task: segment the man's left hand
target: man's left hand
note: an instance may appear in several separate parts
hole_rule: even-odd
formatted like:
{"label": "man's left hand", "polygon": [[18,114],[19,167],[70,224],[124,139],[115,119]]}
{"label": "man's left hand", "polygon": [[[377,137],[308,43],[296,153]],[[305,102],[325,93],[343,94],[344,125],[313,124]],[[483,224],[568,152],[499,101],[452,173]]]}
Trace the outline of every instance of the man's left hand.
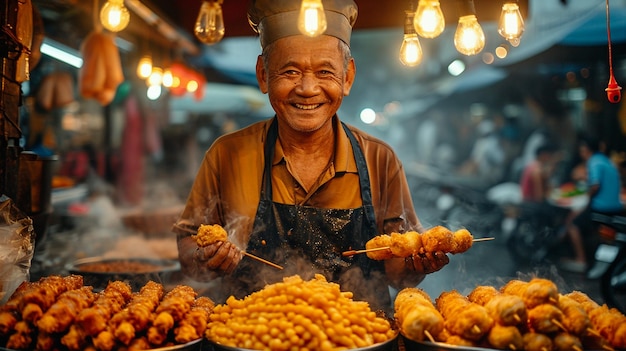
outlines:
{"label": "man's left hand", "polygon": [[406,258],[405,259],[405,264],[408,269],[419,273],[428,274],[435,272],[439,270],[449,263],[449,257],[443,252],[439,251],[437,252],[428,252],[421,254],[414,254]]}

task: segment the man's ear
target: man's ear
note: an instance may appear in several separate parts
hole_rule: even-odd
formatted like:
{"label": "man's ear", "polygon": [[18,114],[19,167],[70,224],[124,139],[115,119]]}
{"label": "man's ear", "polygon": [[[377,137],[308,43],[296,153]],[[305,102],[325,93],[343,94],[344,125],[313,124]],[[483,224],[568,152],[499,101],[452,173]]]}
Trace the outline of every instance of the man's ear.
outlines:
{"label": "man's ear", "polygon": [[344,82],[344,86],[343,90],[344,96],[348,96],[355,79],[356,71],[355,59],[351,58],[346,71]]}
{"label": "man's ear", "polygon": [[260,91],[264,94],[268,93],[267,80],[267,72],[266,72],[263,60],[261,56],[258,56],[256,66],[256,76]]}

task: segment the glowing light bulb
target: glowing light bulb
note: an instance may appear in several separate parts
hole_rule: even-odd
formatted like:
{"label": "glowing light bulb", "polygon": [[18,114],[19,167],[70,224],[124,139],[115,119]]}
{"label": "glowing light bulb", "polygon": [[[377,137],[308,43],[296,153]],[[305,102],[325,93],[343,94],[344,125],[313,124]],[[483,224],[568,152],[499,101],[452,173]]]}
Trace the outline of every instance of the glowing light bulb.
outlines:
{"label": "glowing light bulb", "polygon": [[509,41],[519,41],[523,33],[525,28],[523,19],[519,10],[518,4],[514,2],[507,2],[503,4],[498,27],[498,33],[504,38]]}
{"label": "glowing light bulb", "polygon": [[162,85],[167,88],[169,88],[173,86],[174,84],[174,77],[172,73],[171,69],[167,68],[163,73],[162,80]]}
{"label": "glowing light bulb", "polygon": [[143,79],[147,79],[150,75],[152,72],[152,60],[151,56],[147,55],[142,57],[138,63],[137,68],[137,74],[139,78]]}
{"label": "glowing light bulb", "polygon": [[221,5],[222,0],[212,0],[203,2],[195,24],[194,31],[195,35],[202,43],[211,45],[217,43],[223,38],[225,31],[223,16]]}
{"label": "glowing light bulb", "polygon": [[322,1],[323,0],[302,0],[301,6],[298,19],[298,30],[304,35],[312,37],[318,36],[324,33],[327,28],[327,23]]}
{"label": "glowing light bulb", "polygon": [[439,0],[420,0],[415,15],[414,24],[417,34],[425,38],[434,38],[440,35],[444,31],[445,25],[445,18],[440,6]]}
{"label": "glowing light bulb", "polygon": [[161,85],[163,81],[163,69],[159,67],[153,67],[152,71],[147,80],[147,84],[150,86]]}
{"label": "glowing light bulb", "polygon": [[114,32],[118,32],[126,28],[129,23],[130,19],[130,15],[128,9],[124,5],[123,0],[110,0],[101,8],[100,15],[100,20],[103,26],[110,31]]}
{"label": "glowing light bulb", "polygon": [[480,26],[475,15],[460,16],[454,39],[454,43],[457,50],[461,53],[468,56],[474,55],[482,51],[485,45],[485,36],[481,26]]}
{"label": "glowing light bulb", "polygon": [[410,67],[419,65],[423,57],[423,54],[419,39],[414,27],[414,19],[415,13],[412,11],[405,11],[405,18],[404,35],[402,44],[400,50],[399,58],[402,63],[403,64]]}

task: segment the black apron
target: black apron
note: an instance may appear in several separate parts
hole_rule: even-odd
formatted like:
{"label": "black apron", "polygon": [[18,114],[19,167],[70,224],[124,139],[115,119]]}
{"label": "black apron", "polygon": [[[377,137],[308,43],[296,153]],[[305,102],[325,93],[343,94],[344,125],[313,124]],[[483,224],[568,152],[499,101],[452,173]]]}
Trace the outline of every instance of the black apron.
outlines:
{"label": "black apron", "polygon": [[391,306],[390,297],[383,262],[371,260],[364,254],[347,257],[342,256],[342,252],[353,249],[363,249],[367,241],[378,234],[372,200],[369,176],[365,159],[359,144],[350,130],[342,122],[342,126],[350,140],[355,158],[359,177],[362,201],[362,207],[351,209],[328,209],[305,206],[280,204],[272,201],[271,169],[278,132],[277,122],[275,119],[269,128],[264,151],[265,163],[262,190],[253,228],[247,248],[248,252],[283,266],[285,270],[279,270],[244,256],[236,271],[232,275],[232,283],[239,281],[238,286],[232,285],[230,294],[240,298],[269,284],[282,280],[282,277],[298,274],[305,280],[312,278],[316,273],[323,274],[327,280],[340,284],[341,290],[353,292],[355,300],[364,300],[369,302],[372,309],[388,312]]}

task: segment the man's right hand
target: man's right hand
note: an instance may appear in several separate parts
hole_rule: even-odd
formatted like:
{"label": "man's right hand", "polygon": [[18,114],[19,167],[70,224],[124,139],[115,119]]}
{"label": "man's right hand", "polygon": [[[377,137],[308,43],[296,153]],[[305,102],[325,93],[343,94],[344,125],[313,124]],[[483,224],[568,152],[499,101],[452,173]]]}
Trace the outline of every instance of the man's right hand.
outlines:
{"label": "man's right hand", "polygon": [[235,245],[228,241],[220,241],[205,247],[199,247],[194,254],[194,260],[201,270],[207,269],[213,271],[227,273],[231,273],[237,266],[243,256],[243,252]]}

